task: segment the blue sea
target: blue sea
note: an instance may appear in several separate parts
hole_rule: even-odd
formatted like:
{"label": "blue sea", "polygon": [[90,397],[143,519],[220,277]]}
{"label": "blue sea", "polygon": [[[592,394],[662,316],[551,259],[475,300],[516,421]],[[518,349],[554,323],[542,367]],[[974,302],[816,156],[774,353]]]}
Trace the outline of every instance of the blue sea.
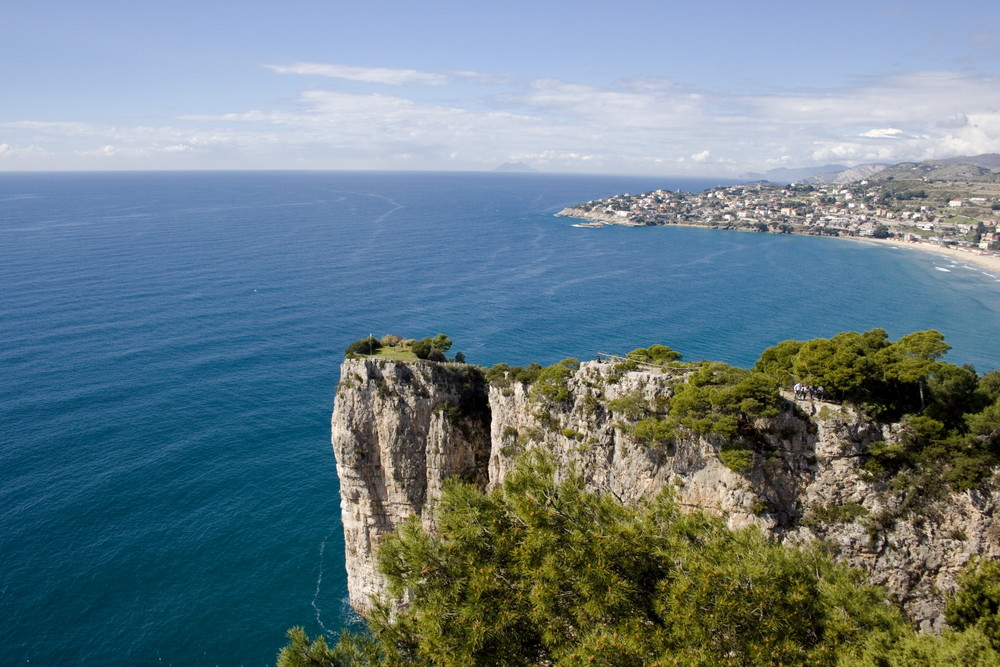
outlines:
{"label": "blue sea", "polygon": [[337,478],[329,437],[329,420],[343,349],[368,333],[420,337],[446,332],[471,363],[551,363],[662,342],[692,359],[716,359],[749,367],[764,348],[778,342],[883,326],[895,338],[915,330],[938,328],[953,347],[946,359],[986,370],[1000,368],[1000,281],[996,275],[933,254],[836,239],[727,232],[684,227],[583,229],[552,215],[565,206],[618,193],[664,188],[697,191],[723,182],[711,180],[482,173],[212,172],[188,173],[0,174],[0,653],[5,664],[272,665],[289,626],[303,625],[312,636],[357,622],[347,607]]}

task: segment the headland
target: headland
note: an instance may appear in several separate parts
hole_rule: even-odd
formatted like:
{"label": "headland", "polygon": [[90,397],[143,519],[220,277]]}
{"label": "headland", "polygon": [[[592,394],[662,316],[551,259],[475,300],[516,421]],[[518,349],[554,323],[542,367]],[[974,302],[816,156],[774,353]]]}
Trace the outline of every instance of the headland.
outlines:
{"label": "headland", "polygon": [[[487,369],[446,359],[399,361],[394,352],[418,342],[387,336],[384,350],[357,355],[357,346],[370,348],[370,336],[347,350],[331,426],[341,492],[351,604],[364,615],[387,589],[386,577],[376,568],[375,547],[414,514],[426,530],[435,529],[433,509],[449,477],[457,476],[485,491],[499,488],[525,452],[545,452],[562,472],[577,470],[590,488],[631,506],[672,487],[679,505],[719,515],[730,529],[754,526],[786,546],[824,542],[836,559],[863,570],[869,583],[885,586],[912,622],[926,630],[941,630],[946,593],[955,590],[958,574],[973,556],[995,558],[1000,552],[995,490],[999,479],[994,441],[979,437],[998,418],[996,377],[936,360],[949,348],[939,331],[918,332],[891,342],[883,329],[804,342],[786,341],[763,352],[752,371],[713,362],[682,362],[678,353],[661,344],[587,362],[567,359],[547,368],[499,365]],[[844,372],[857,366],[878,369],[872,377],[858,385]],[[946,375],[966,393],[944,395],[936,378]],[[918,430],[933,422],[930,413],[945,419],[933,433]]]}
{"label": "headland", "polygon": [[724,230],[836,237],[871,241],[933,252],[975,265],[1000,275],[1000,184],[990,175],[983,181],[933,181],[925,179],[903,179],[891,176],[879,180],[877,173],[869,179],[839,184],[779,184],[759,182],[710,189],[699,193],[659,190],[637,195],[621,194],[568,207],[555,214],[587,221],[576,226],[597,227],[608,225],[639,226],[682,225]]}

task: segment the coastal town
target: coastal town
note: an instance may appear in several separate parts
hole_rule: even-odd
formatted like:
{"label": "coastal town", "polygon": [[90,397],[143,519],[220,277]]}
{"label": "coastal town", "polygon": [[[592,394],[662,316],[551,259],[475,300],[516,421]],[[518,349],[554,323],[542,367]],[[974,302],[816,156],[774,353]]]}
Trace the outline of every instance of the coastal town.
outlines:
{"label": "coastal town", "polygon": [[687,225],[728,230],[883,239],[912,242],[931,247],[950,248],[1000,258],[1000,184],[989,182],[942,182],[890,179],[886,180],[865,180],[844,184],[797,184],[783,185],[761,182],[714,188],[695,194],[678,191],[659,190],[638,195],[622,194],[565,208],[556,215],[586,220],[578,226],[598,227],[609,224],[635,226]]}

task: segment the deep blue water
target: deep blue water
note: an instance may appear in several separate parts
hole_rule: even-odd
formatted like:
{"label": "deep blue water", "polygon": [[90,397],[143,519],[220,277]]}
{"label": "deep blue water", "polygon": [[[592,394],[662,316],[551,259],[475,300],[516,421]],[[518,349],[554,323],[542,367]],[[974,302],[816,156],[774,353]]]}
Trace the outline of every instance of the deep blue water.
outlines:
{"label": "deep blue water", "polygon": [[8,663],[271,665],[290,625],[334,632],[350,621],[345,594],[338,488],[329,440],[329,416],[343,348],[369,333],[419,337],[447,332],[472,363],[547,363],[665,342],[691,359],[708,358],[749,366],[766,345],[882,326],[893,338],[918,329],[939,328],[954,347],[947,359],[986,370],[1000,366],[1000,281],[993,275],[928,254],[840,240],[674,228],[581,229],[551,215],[564,206],[608,195],[667,187],[696,191],[718,183],[706,180],[494,174],[348,173],[267,173],[0,174],[0,652]]}

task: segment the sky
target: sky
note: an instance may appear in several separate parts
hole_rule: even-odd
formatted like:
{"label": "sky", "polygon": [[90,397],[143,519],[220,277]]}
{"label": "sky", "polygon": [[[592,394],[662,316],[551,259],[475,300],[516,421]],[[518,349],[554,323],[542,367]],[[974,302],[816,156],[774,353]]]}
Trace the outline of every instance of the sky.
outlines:
{"label": "sky", "polygon": [[0,171],[49,170],[302,169],[395,170],[490,170],[509,162],[521,162],[540,172],[733,177],[775,168],[906,161],[1000,152],[1000,4],[995,0],[822,2],[515,0],[451,1],[233,0],[30,0],[4,7],[0,44]]}

